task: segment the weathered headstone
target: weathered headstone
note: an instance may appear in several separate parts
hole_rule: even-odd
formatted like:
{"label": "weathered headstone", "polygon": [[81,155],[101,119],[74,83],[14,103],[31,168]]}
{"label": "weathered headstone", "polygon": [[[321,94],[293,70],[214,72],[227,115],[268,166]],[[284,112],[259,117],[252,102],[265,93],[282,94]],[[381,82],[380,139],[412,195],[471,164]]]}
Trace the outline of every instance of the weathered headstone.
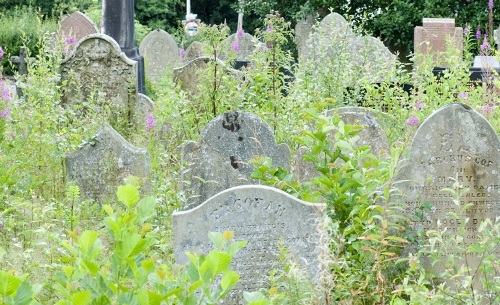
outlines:
{"label": "weathered headstone", "polygon": [[197,58],[206,56],[205,51],[206,47],[202,42],[194,41],[189,46],[186,51],[185,58],[186,61],[190,61]]}
{"label": "weathered headstone", "polygon": [[167,71],[171,71],[174,67],[178,67],[180,63],[179,49],[175,40],[170,34],[161,29],[157,29],[149,33],[143,40],[140,45],[140,54],[144,57],[145,63],[145,72],[148,79],[153,83],[157,83],[161,80],[162,76],[166,74]]}
{"label": "weathered headstone", "polygon": [[294,41],[297,46],[298,56],[300,62],[301,58],[306,51],[307,47],[307,41],[309,37],[312,32],[314,18],[312,17],[309,18],[305,20],[299,20],[296,25],[294,31]]}
{"label": "weathered headstone", "polygon": [[141,93],[139,93],[137,97],[136,103],[132,106],[130,110],[132,118],[132,122],[133,122],[135,126],[139,127],[139,129],[143,129],[146,125],[145,121],[147,115],[152,113],[154,109],[154,104],[152,100],[147,96]]}
{"label": "weathered headstone", "polygon": [[198,143],[188,142],[183,149],[183,161],[187,166],[187,170],[183,170],[184,176],[182,181],[190,181],[190,185],[186,187],[186,192],[190,192],[185,210],[194,207],[221,191],[234,186],[248,184],[259,184],[256,180],[249,178],[254,169],[253,165],[249,164],[250,159],[257,156],[264,156],[272,158],[274,166],[290,168],[289,149],[286,144],[276,144],[273,132],[269,125],[255,115],[242,111],[226,112],[217,117],[208,124],[202,132]]}
{"label": "weathered headstone", "polygon": [[[228,46],[233,47],[236,39],[238,40],[238,50],[237,54],[236,61],[240,61],[251,62],[251,56],[257,49],[260,43],[257,38],[247,33],[243,33],[242,37],[238,37],[237,34],[232,34],[227,38]],[[224,60],[224,58],[221,59]]]}
{"label": "weathered headstone", "polygon": [[[409,158],[397,176],[398,187],[405,197],[398,197],[395,201],[402,201],[403,213],[411,219],[413,230],[446,229],[444,240],[450,239],[450,235],[462,235],[465,248],[478,241],[479,226],[482,221],[488,219],[495,220],[500,214],[500,142],[497,134],[487,120],[474,110],[465,105],[456,103],[441,108],[425,120],[417,131],[412,143]],[[446,255],[455,251],[458,258],[455,262],[458,268],[467,260],[468,265],[473,271],[478,265],[481,256],[466,255],[451,248]],[[458,183],[470,191],[455,202],[452,193],[442,190],[446,188],[453,188],[454,183]],[[423,210],[423,218],[416,216],[426,201],[431,204],[430,210]],[[463,215],[460,211],[466,204],[473,204]],[[495,254],[500,256],[500,245],[496,245]],[[436,264],[433,268],[438,274],[440,264]],[[460,226],[465,226],[465,233],[460,233]],[[456,213],[457,218],[450,213]]]}
{"label": "weathered headstone", "polygon": [[224,304],[243,304],[243,290],[252,292],[267,287],[266,277],[272,269],[276,268],[275,264],[278,260],[280,240],[288,248],[295,261],[308,271],[308,275],[312,281],[317,281],[321,265],[319,260],[320,238],[319,224],[321,221],[324,204],[312,204],[297,199],[279,190],[264,186],[247,185],[232,188],[217,194],[194,209],[173,214],[173,223],[174,255],[178,263],[188,263],[188,258],[184,252],[206,254],[214,248],[207,236],[208,232],[234,231],[235,241],[244,240],[248,242],[246,246],[235,255],[231,266],[240,276],[240,280],[233,292],[224,300]]}
{"label": "weathered headstone", "polygon": [[64,89],[62,101],[65,105],[69,106],[78,105],[79,107],[84,104],[91,95],[95,93],[99,96],[103,97],[111,108],[113,113],[118,114],[127,119],[130,107],[135,104],[137,96],[136,62],[126,57],[121,51],[117,43],[109,36],[102,34],[93,34],[85,37],[76,47],[73,53],[63,61],[62,65],[61,79],[69,83]]}
{"label": "weathered headstone", "polygon": [[[372,115],[370,110],[367,110],[361,107],[344,107],[348,109],[341,108],[329,110],[325,114],[326,117],[331,117],[338,113],[340,118],[345,124],[354,125],[360,125],[363,127],[361,131],[358,135],[360,139],[355,143],[359,146],[366,145],[370,147],[370,151],[376,156],[380,157],[389,155],[390,151],[387,136],[375,117]],[[314,169],[312,163],[304,159],[304,155],[310,152],[309,148],[302,147],[297,150],[296,157],[296,165],[295,172],[297,180],[301,182],[306,182],[311,180],[314,176],[318,174]],[[329,132],[328,137],[332,150],[335,143],[334,132]]]}
{"label": "weathered headstone", "polygon": [[149,155],[146,149],[134,147],[109,125],[106,122],[97,132],[93,138],[77,151],[69,153],[66,158],[67,180],[76,182],[80,189],[80,194],[83,199],[92,199],[99,202],[104,202],[108,200],[113,200],[116,196],[116,190],[119,185],[123,184],[123,179],[129,176],[137,176],[143,184],[141,188],[147,191],[149,188]]}
{"label": "weathered headstone", "polygon": [[174,69],[174,81],[176,84],[180,84],[182,89],[192,96],[196,95],[198,91],[198,85],[199,81],[198,76],[198,71],[205,69],[210,59],[209,57],[197,57],[181,67]]}
{"label": "weathered headstone", "polygon": [[94,22],[88,17],[84,14],[78,11],[65,17],[61,23],[58,35],[61,39],[65,39],[71,37],[76,42],[80,41],[82,38],[88,35],[99,33],[98,29]]}
{"label": "weathered headstone", "polygon": [[[396,70],[397,57],[388,50],[381,41],[373,37],[359,37],[354,33],[349,24],[342,16],[336,13],[332,13],[323,18],[315,31],[311,33],[306,41],[301,48],[300,62],[303,67],[311,69],[313,73],[318,74],[324,73],[333,74],[332,69],[338,69],[334,73],[337,78],[336,81],[344,87],[352,86],[361,79],[372,83],[378,83],[383,81],[392,76]],[[323,69],[317,69],[317,67],[323,67]]]}
{"label": "weathered headstone", "polygon": [[423,26],[417,26],[414,30],[414,54],[431,54],[436,67],[437,66],[447,67],[451,63],[448,63],[447,58],[442,55],[442,53],[447,51],[447,39],[451,39],[453,45],[463,53],[463,29],[460,27],[455,27],[455,19],[449,18],[423,18]]}

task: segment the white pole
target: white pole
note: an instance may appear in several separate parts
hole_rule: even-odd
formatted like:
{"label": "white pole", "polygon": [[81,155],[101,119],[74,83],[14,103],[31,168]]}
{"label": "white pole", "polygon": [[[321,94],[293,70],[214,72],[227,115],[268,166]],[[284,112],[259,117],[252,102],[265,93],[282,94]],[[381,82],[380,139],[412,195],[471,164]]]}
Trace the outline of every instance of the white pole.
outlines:
{"label": "white pole", "polygon": [[190,0],[186,0],[186,16],[189,16],[191,13],[191,5]]}

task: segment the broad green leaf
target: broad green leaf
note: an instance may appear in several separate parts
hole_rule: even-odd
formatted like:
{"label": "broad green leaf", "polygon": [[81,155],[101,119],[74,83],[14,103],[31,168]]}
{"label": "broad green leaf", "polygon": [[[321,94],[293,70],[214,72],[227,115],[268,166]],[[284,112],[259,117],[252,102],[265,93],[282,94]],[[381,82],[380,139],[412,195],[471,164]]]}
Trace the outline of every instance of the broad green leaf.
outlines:
{"label": "broad green leaf", "polygon": [[208,235],[209,238],[216,247],[218,249],[223,249],[225,242],[225,240],[222,233],[218,232],[209,232]]}
{"label": "broad green leaf", "polygon": [[250,292],[244,291],[243,294],[244,299],[248,302],[248,305],[262,305],[270,303],[268,302],[263,294],[259,292]]}
{"label": "broad green leaf", "polygon": [[208,255],[205,261],[202,265],[207,265],[209,269],[213,271],[214,275],[218,274],[224,271],[228,270],[231,260],[232,256],[228,254],[220,251],[214,250],[208,254]]}
{"label": "broad green leaf", "polygon": [[190,293],[192,293],[198,289],[202,284],[203,286],[203,280],[199,280],[195,282],[188,288],[190,289],[188,289]]}
{"label": "broad green leaf", "polygon": [[82,291],[74,293],[71,297],[71,301],[73,305],[85,305],[90,303],[91,299],[91,292],[88,290],[84,291]]}
{"label": "broad green leaf", "polygon": [[156,204],[155,198],[153,196],[149,196],[140,200],[137,204],[138,221],[141,223],[143,222],[154,215]]}
{"label": "broad green leaf", "polygon": [[137,187],[134,186],[130,184],[125,184],[127,185],[122,185],[118,187],[116,194],[119,201],[129,208],[133,207],[139,200],[139,193]]}
{"label": "broad green leaf", "polygon": [[98,232],[94,231],[87,230],[83,232],[79,238],[79,246],[80,250],[85,257],[88,258],[93,259],[99,253],[101,249],[101,245],[100,242],[97,242]]}
{"label": "broad green leaf", "polygon": [[223,274],[221,281],[221,288],[225,291],[229,288],[235,285],[239,280],[240,276],[235,272],[231,270],[229,270]]}
{"label": "broad green leaf", "polygon": [[32,299],[33,295],[32,287],[26,282],[22,282],[18,289],[16,294],[13,300],[15,305],[25,305],[30,304]]}
{"label": "broad green leaf", "polygon": [[335,142],[335,148],[340,148],[342,150],[349,151],[349,152],[353,151],[353,149],[352,147],[347,141],[343,140],[339,140]]}
{"label": "broad green leaf", "polygon": [[22,280],[4,271],[0,270],[0,296],[8,296],[13,295],[20,285],[22,281]]}
{"label": "broad green leaf", "polygon": [[247,241],[237,241],[239,242],[234,242],[230,244],[227,248],[226,252],[230,255],[232,256],[238,252],[240,250],[247,245]]}

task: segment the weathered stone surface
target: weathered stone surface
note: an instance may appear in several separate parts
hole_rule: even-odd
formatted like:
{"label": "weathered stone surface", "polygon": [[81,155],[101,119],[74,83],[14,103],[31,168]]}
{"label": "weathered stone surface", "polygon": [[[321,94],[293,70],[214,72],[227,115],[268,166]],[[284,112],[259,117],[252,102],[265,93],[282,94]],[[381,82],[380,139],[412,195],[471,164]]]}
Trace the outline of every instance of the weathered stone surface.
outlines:
{"label": "weathered stone surface", "polygon": [[307,49],[307,41],[309,37],[312,32],[314,18],[312,17],[305,20],[299,20],[296,25],[294,31],[294,41],[297,46],[299,62]]}
{"label": "weathered stone surface", "polygon": [[174,70],[174,81],[176,84],[180,84],[182,89],[192,96],[196,95],[198,91],[198,86],[199,80],[198,75],[198,71],[205,69],[211,58],[205,56],[203,57],[198,57],[190,61],[182,67],[176,68]]}
{"label": "weathered stone surface", "polygon": [[241,277],[234,292],[224,300],[224,304],[243,304],[242,291],[256,291],[267,287],[266,278],[269,272],[276,267],[273,263],[277,262],[280,240],[290,251],[291,257],[308,271],[312,281],[316,280],[321,267],[319,259],[320,237],[319,225],[321,221],[324,204],[312,204],[297,199],[279,190],[265,186],[246,185],[232,188],[217,194],[194,209],[173,214],[173,233],[175,258],[178,263],[186,263],[188,259],[184,252],[207,253],[214,248],[207,236],[208,232],[234,231],[236,241],[244,240],[248,242],[247,246],[235,255],[231,266]]}
{"label": "weathered stone surface", "polygon": [[[336,74],[340,83],[344,86],[351,86],[360,79],[374,83],[378,83],[383,81],[395,71],[397,61],[397,57],[388,50],[381,41],[373,37],[366,36],[360,37],[356,36],[352,30],[348,22],[340,15],[336,13],[331,13],[322,20],[315,32],[311,33],[300,51],[301,54],[299,58],[301,63],[304,67],[309,67],[316,73],[324,73],[325,69],[329,71],[331,68],[340,70]],[[322,69],[317,69],[317,67],[322,67]],[[355,75],[354,79],[351,77]]]}
{"label": "weathered stone surface", "polygon": [[[260,43],[257,38],[247,33],[243,33],[243,37],[239,37],[235,34],[230,35],[227,39],[228,46],[233,47],[235,39],[239,39],[238,40],[239,51],[237,53],[236,61],[244,61],[248,62],[252,61],[251,56],[258,48]],[[225,58],[220,58],[223,60]]]}
{"label": "weathered stone surface", "polygon": [[139,93],[137,97],[136,103],[131,107],[131,111],[132,121],[135,126],[140,129],[144,129],[146,125],[145,120],[147,115],[153,112],[154,108],[154,104],[152,100],[147,96],[141,93]]}
{"label": "weathered stone surface", "polygon": [[156,83],[160,82],[161,78],[169,71],[176,67],[178,67],[181,61],[179,54],[179,48],[174,38],[167,32],[161,29],[157,29],[149,33],[143,40],[140,45],[140,54],[144,57],[145,63],[146,76],[151,82]]}
{"label": "weathered stone surface", "polygon": [[417,26],[414,30],[414,50],[415,54],[426,54],[431,55],[436,66],[441,66],[446,67],[452,64],[447,61],[446,56],[441,54],[447,51],[446,39],[451,39],[454,46],[463,52],[463,29],[460,27],[455,27],[455,20],[451,18],[423,18],[423,26]]}
{"label": "weathered stone surface", "polygon": [[[396,177],[397,184],[404,197],[399,197],[394,201],[401,201],[404,214],[410,218],[414,230],[438,229],[438,222],[441,230],[446,228],[445,241],[452,235],[463,235],[463,245],[467,247],[476,241],[480,223],[486,219],[494,219],[500,216],[500,143],[498,136],[486,119],[466,105],[455,103],[442,108],[425,120],[416,132],[411,148],[409,160]],[[461,197],[459,202],[455,202],[452,194],[442,188],[453,188],[455,181],[469,189],[468,193]],[[454,249],[448,249],[459,257],[467,258],[467,264],[474,270],[479,262],[480,256],[466,256]],[[425,202],[429,202],[431,206],[430,210],[423,209],[423,219],[416,216]],[[470,203],[474,205],[461,215],[460,210],[465,205]],[[465,233],[461,234],[457,229],[461,226],[465,226]],[[464,264],[465,260],[456,260],[457,267]],[[497,257],[500,253],[500,245],[495,250]],[[436,272],[440,271],[438,264],[433,267]],[[450,212],[457,213],[458,218],[451,216]]]}
{"label": "weathered stone surface", "polygon": [[[350,125],[360,125],[364,127],[358,135],[360,139],[355,143],[359,146],[366,145],[370,147],[372,153],[376,156],[380,157],[389,155],[390,151],[387,136],[375,117],[372,113],[377,113],[373,110],[369,110],[362,107],[340,107],[342,108],[333,109],[326,112],[324,116],[331,117],[337,113],[343,122]],[[297,178],[297,181],[304,182],[311,181],[318,173],[315,171],[312,163],[304,159],[305,154],[309,153],[309,148],[301,147],[296,151],[296,163],[295,174]],[[334,132],[330,132],[328,136],[332,150],[335,144]]]}
{"label": "weathered stone surface", "polygon": [[109,36],[102,34],[92,34],[84,38],[76,47],[75,51],[61,64],[62,68],[61,75],[62,81],[67,81],[68,83],[64,88],[62,100],[64,105],[69,106],[77,105],[79,107],[85,103],[91,95],[98,96],[101,100],[105,101],[106,105],[93,105],[94,109],[98,109],[105,106],[110,108],[112,113],[127,118],[129,109],[135,103],[137,96],[137,83],[136,62],[126,57],[121,51],[117,43]]}
{"label": "weathered stone surface", "polygon": [[248,184],[258,184],[258,181],[250,178],[254,166],[248,163],[254,156],[265,156],[273,159],[273,166],[290,167],[289,147],[285,144],[277,145],[272,130],[267,123],[255,115],[242,111],[226,112],[217,117],[208,124],[202,132],[198,143],[188,142],[183,149],[184,163],[188,166],[184,173],[183,181],[191,181],[190,185],[186,187],[186,192],[190,192],[186,209],[197,206],[208,198],[224,190],[233,186]]}
{"label": "weathered stone surface", "polygon": [[190,44],[186,51],[185,58],[186,61],[190,61],[199,57],[203,57],[207,55],[205,53],[206,45],[201,42],[195,41]]}
{"label": "weathered stone surface", "polygon": [[92,199],[101,202],[115,199],[117,187],[123,183],[123,179],[131,175],[138,177],[143,184],[143,190],[149,190],[149,155],[146,149],[139,148],[135,147],[128,142],[106,122],[97,132],[93,138],[77,151],[69,153],[66,158],[67,180],[76,182],[80,189],[80,194],[83,199]]}
{"label": "weathered stone surface", "polygon": [[58,36],[65,40],[68,37],[72,37],[76,42],[80,41],[82,38],[88,35],[99,33],[98,29],[94,22],[88,17],[84,14],[78,11],[65,17],[61,23],[59,31]]}

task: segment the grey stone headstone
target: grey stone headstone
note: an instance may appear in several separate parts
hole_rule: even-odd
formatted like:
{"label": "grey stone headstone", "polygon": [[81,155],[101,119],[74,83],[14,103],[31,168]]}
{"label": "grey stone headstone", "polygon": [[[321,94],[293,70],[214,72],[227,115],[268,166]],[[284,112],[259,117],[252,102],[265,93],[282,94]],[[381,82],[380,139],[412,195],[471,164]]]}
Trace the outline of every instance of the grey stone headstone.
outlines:
{"label": "grey stone headstone", "polygon": [[182,89],[187,92],[190,96],[194,96],[198,91],[198,86],[199,80],[198,75],[198,71],[205,69],[211,58],[205,56],[203,57],[198,57],[190,61],[182,67],[176,68],[174,70],[174,81],[176,84],[180,84]]}
{"label": "grey stone headstone", "polygon": [[[477,241],[476,237],[479,231],[479,225],[484,220],[500,217],[500,142],[497,134],[487,120],[474,110],[463,104],[454,103],[440,109],[427,118],[418,129],[412,142],[409,159],[395,179],[399,189],[405,195],[390,200],[402,202],[403,213],[411,219],[413,230],[438,229],[438,221],[442,229],[446,228],[445,239],[452,235],[462,235],[465,248]],[[457,268],[464,264],[466,257],[468,266],[474,271],[477,267],[481,256],[465,255],[454,248],[447,251],[455,252],[459,259],[455,261]],[[443,190],[443,188],[453,188],[455,181],[469,189],[468,193],[461,198],[459,202],[454,202],[452,194]],[[432,209],[423,211],[424,215],[422,219],[415,216],[424,202],[430,202]],[[463,216],[453,217],[450,212],[460,215],[460,209],[468,203],[474,204]],[[461,234],[457,229],[466,223],[465,233]],[[442,271],[437,263],[433,268],[438,273]],[[500,255],[500,245],[496,245],[495,253]],[[474,287],[479,288],[476,282]]]}
{"label": "grey stone headstone", "polygon": [[[252,61],[251,56],[258,48],[260,44],[259,40],[255,37],[247,33],[243,33],[243,37],[237,37],[237,34],[230,35],[227,39],[229,48],[232,48],[234,43],[235,39],[239,39],[238,40],[239,51],[237,53],[236,61],[244,61],[248,62]],[[224,58],[221,59],[224,60]]]}
{"label": "grey stone headstone", "polygon": [[145,120],[147,115],[153,112],[154,108],[154,104],[152,100],[147,96],[141,93],[139,93],[137,97],[136,103],[131,108],[132,122],[140,129],[144,129],[146,125]]}
{"label": "grey stone headstone", "polygon": [[494,39],[496,46],[497,50],[500,46],[500,27],[494,30]]}
{"label": "grey stone headstone", "polygon": [[143,40],[140,45],[140,54],[144,57],[145,63],[145,70],[146,76],[152,83],[157,83],[161,80],[162,76],[166,74],[167,71],[171,71],[174,67],[178,67],[180,63],[179,48],[174,38],[168,33],[161,29],[157,29],[149,33]]}
{"label": "grey stone headstone", "polygon": [[190,192],[186,209],[197,206],[208,198],[230,187],[247,184],[258,184],[257,180],[251,179],[250,176],[254,169],[253,165],[249,164],[250,159],[257,156],[264,156],[272,158],[273,166],[290,167],[290,154],[288,146],[284,144],[277,145],[273,132],[269,125],[257,116],[243,111],[226,112],[217,117],[208,124],[202,132],[198,143],[188,142],[183,149],[183,160],[187,167],[184,173],[183,181],[190,181],[190,185],[185,188]]}
{"label": "grey stone headstone", "polygon": [[[357,147],[364,145],[370,146],[370,150],[375,156],[382,157],[390,155],[389,143],[385,132],[370,111],[360,107],[344,107],[350,110],[342,109],[343,108],[328,110],[324,116],[331,117],[337,113],[343,122],[350,125],[360,125],[363,127],[361,131],[358,135],[359,139],[356,143]],[[309,148],[302,147],[298,149],[296,156],[296,169],[295,169],[297,180],[301,182],[306,182],[311,180],[314,176],[318,174],[314,169],[313,165],[310,161],[304,160],[304,155],[310,152]],[[328,137],[332,150],[335,143],[334,132],[329,132]],[[356,108],[362,108],[360,110]]]}
{"label": "grey stone headstone", "polygon": [[294,41],[297,46],[299,60],[300,62],[300,58],[304,55],[305,50],[307,47],[307,41],[309,37],[312,32],[313,22],[313,18],[306,20],[299,20],[296,25],[295,28],[294,32],[295,38],[294,36]]}
{"label": "grey stone headstone", "polygon": [[67,37],[71,37],[77,42],[81,40],[84,37],[88,35],[99,33],[98,29],[94,22],[88,17],[84,14],[78,11],[65,17],[61,23],[58,35],[61,39],[66,39]]}
{"label": "grey stone headstone", "polygon": [[205,44],[201,42],[195,41],[189,45],[189,46],[186,51],[185,58],[186,61],[190,61],[199,57],[203,57],[206,56],[205,52],[206,48]]}
{"label": "grey stone headstone", "polygon": [[101,203],[106,201],[115,199],[117,187],[123,183],[125,178],[129,176],[135,176],[139,178],[142,183],[142,190],[149,191],[149,155],[146,149],[135,147],[128,142],[106,122],[97,132],[91,140],[83,145],[79,150],[69,153],[66,158],[67,180],[76,182],[80,189],[80,194],[83,199],[92,199]]}
{"label": "grey stone headstone", "polygon": [[215,195],[193,210],[173,213],[173,226],[174,254],[177,262],[182,264],[189,262],[185,252],[206,254],[214,248],[207,236],[208,232],[234,231],[234,241],[244,240],[248,242],[246,246],[235,255],[231,266],[240,276],[240,280],[233,292],[224,300],[224,304],[243,304],[243,291],[256,291],[267,287],[266,277],[272,269],[276,268],[279,253],[279,244],[281,239],[294,260],[308,271],[308,275],[312,281],[317,282],[322,267],[318,258],[319,254],[321,237],[319,226],[325,205],[308,203],[297,199],[279,190],[270,187],[249,185],[231,188]]}
{"label": "grey stone headstone", "polygon": [[[92,34],[81,40],[72,54],[61,63],[61,79],[69,83],[64,89],[62,100],[64,105],[69,106],[75,105],[79,106],[83,105],[92,94],[96,94],[104,99],[111,108],[112,112],[125,118],[127,118],[130,107],[135,104],[137,96],[137,84],[136,61],[131,60],[121,52],[119,45],[109,36],[102,34]],[[94,107],[100,107],[103,105],[94,105]]]}
{"label": "grey stone headstone", "polygon": [[476,56],[474,60],[473,67],[476,68],[499,69],[500,69],[500,64],[497,59],[493,56]]}

